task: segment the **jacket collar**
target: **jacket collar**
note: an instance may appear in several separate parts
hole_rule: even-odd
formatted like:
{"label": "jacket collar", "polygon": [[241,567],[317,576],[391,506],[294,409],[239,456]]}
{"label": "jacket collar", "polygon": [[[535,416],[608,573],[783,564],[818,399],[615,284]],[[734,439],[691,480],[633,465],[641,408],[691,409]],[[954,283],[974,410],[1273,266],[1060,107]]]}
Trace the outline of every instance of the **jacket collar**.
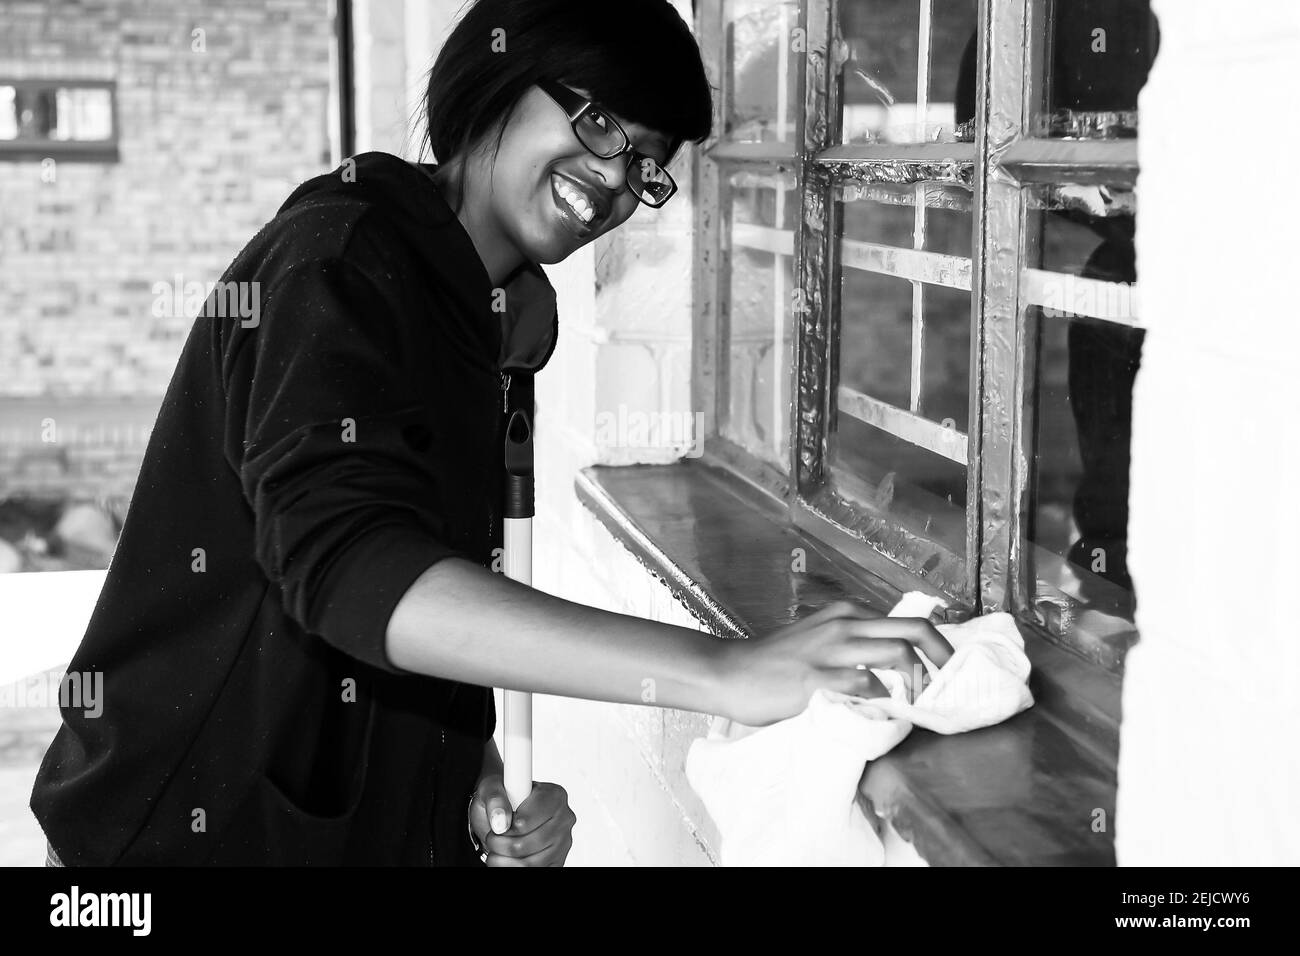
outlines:
{"label": "jacket collar", "polygon": [[[440,191],[431,179],[424,179],[429,200],[435,212],[435,223],[442,227],[448,239],[458,245],[471,274],[460,276],[470,284],[465,299],[489,316],[499,316],[499,322],[487,324],[491,347],[497,356],[498,367],[504,371],[538,371],[547,364],[558,341],[558,315],[556,292],[539,263],[527,262],[505,283],[502,296],[497,296],[471,238]],[[412,164],[430,176],[437,170],[438,164]],[[494,310],[493,305],[499,302],[504,308]]]}

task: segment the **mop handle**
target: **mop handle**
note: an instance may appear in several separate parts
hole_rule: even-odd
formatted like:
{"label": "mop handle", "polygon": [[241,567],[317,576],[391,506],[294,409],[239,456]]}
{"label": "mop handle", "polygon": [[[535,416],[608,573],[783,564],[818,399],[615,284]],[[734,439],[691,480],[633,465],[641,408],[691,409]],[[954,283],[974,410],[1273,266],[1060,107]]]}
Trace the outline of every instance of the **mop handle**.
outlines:
{"label": "mop handle", "polygon": [[[504,690],[504,783],[513,808],[517,808],[532,790],[532,694],[527,692]],[[506,518],[504,522],[505,574],[512,579],[531,586],[531,518]]]}
{"label": "mop handle", "polygon": [[[507,429],[505,453],[508,485],[503,531],[504,556],[503,569],[507,577],[531,587],[532,579],[533,463],[531,425],[525,412],[517,409],[511,416]],[[532,693],[505,689],[503,695],[504,785],[513,809],[517,809],[531,792],[533,780],[532,715]]]}

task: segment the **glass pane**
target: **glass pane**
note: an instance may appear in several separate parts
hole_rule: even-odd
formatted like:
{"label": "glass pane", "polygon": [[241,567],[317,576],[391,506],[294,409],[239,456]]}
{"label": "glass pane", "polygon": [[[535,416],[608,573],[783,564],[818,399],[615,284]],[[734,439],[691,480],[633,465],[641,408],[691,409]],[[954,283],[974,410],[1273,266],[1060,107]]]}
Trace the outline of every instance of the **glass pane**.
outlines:
{"label": "glass pane", "polygon": [[926,284],[921,286],[923,301],[923,354],[919,413],[928,419],[963,433],[968,431],[971,308],[970,293],[946,287]]}
{"label": "glass pane", "polygon": [[0,140],[45,140],[89,142],[111,140],[113,135],[112,94],[108,87],[82,87],[60,86],[53,82],[47,85],[0,86]]}
{"label": "glass pane", "polygon": [[928,117],[929,141],[954,141],[973,142],[976,101],[977,46],[977,24],[978,0],[938,0],[933,3]]}
{"label": "glass pane", "polygon": [[[1037,282],[1025,282],[1031,301],[1026,318],[1036,338],[1037,389],[1034,398],[1034,437],[1033,510],[1025,548],[1036,582],[1035,606],[1042,619],[1063,632],[1078,628],[1119,641],[1131,640],[1135,595],[1127,567],[1127,542],[1132,393],[1145,332],[1133,324],[1137,297],[1130,294],[1136,277],[1133,236],[1135,200],[1121,189],[1064,186],[1033,190],[1027,223],[1030,263],[1044,270]],[[1111,203],[1079,202],[1091,189],[1115,198]]]}
{"label": "glass pane", "polygon": [[803,57],[792,49],[795,28],[799,26],[799,4],[793,0],[726,0],[723,13],[726,33],[726,100],[724,106],[724,138],[734,142],[787,144],[791,153],[797,148],[802,102],[800,91],[800,72],[803,67]]}
{"label": "glass pane", "polygon": [[861,183],[847,179],[833,188],[834,199],[842,203],[846,234],[854,238],[902,248],[916,248],[914,209],[918,195],[923,195],[926,208],[925,231],[921,249],[969,259],[973,234],[972,193],[965,187],[934,183],[922,183],[906,185],[886,183]]}
{"label": "glass pane", "polygon": [[112,134],[111,94],[107,88],[59,88],[55,93],[56,111],[56,121],[50,135],[52,139],[61,140],[91,141],[111,139]]}
{"label": "glass pane", "polygon": [[16,89],[12,86],[0,85],[0,140],[11,140],[17,138],[19,129],[19,119],[17,109]]}
{"label": "glass pane", "polygon": [[1029,206],[1040,236],[1040,268],[1050,272],[1129,283],[1134,281],[1136,192],[1130,188],[1101,185],[1062,185],[1036,188],[1029,193]]}
{"label": "glass pane", "polygon": [[[841,231],[839,246],[839,310],[840,330],[836,408],[827,453],[837,493],[945,546],[955,554],[965,555],[966,457],[953,433],[965,433],[969,382],[970,294],[888,273],[890,269],[908,272],[908,257],[915,258],[917,196],[941,205],[926,209],[926,225],[937,225],[932,239],[946,251],[961,244],[951,233],[969,229],[969,194],[951,193],[931,184],[909,186],[844,184],[838,191]],[[914,335],[923,329],[918,402],[913,404]],[[863,247],[866,243],[901,250],[899,256]]]}
{"label": "glass pane", "polygon": [[923,248],[929,251],[966,258],[971,256],[973,231],[972,196],[970,191],[960,187],[942,187],[931,184],[927,188],[925,236]]}
{"label": "glass pane", "polygon": [[844,268],[841,282],[841,337],[839,363],[839,383],[902,409],[910,407],[910,376],[913,300],[913,287],[910,281],[863,270]]}
{"label": "glass pane", "polygon": [[[844,59],[840,67],[842,114],[842,143],[895,142],[899,143],[973,141],[977,0],[946,0],[932,4],[927,33],[922,0],[843,0],[838,6],[838,47]],[[920,77],[922,51],[930,57],[927,76]]]}
{"label": "glass pane", "polygon": [[915,334],[913,317],[918,291],[921,297],[923,347],[917,412],[939,424],[951,418],[950,426],[964,433],[967,429],[970,332],[970,299],[969,292],[870,271],[881,264],[860,243],[910,250],[916,246],[915,202],[923,195],[926,203],[923,251],[968,258],[971,245],[971,195],[968,190],[936,184],[899,185],[842,183],[837,191],[842,217],[841,263],[842,327],[840,383],[903,409],[912,409],[911,366]]}
{"label": "glass pane", "polygon": [[1136,135],[1138,96],[1155,57],[1158,41],[1157,22],[1151,12],[1149,0],[1049,0],[1049,31],[1050,70],[1042,132],[1055,136],[1085,138],[1129,137]]}
{"label": "glass pane", "polygon": [[965,554],[966,471],[965,466],[865,423],[841,411],[837,415],[828,450],[835,486],[841,495],[878,512],[889,514],[892,519],[917,534],[939,542],[956,555]]}
{"label": "glass pane", "polygon": [[847,58],[841,67],[842,143],[891,142],[915,142],[918,138],[917,93],[918,47],[920,20],[918,0],[843,0],[838,6],[838,30]]}
{"label": "glass pane", "polygon": [[909,249],[914,247],[915,219],[914,209],[915,187],[879,184],[860,187],[847,183],[836,196],[842,200],[841,211],[844,237],[856,240]]}
{"label": "glass pane", "polygon": [[790,379],[793,361],[792,324],[795,287],[793,260],[794,231],[798,214],[797,180],[793,174],[736,170],[724,176],[722,205],[728,229],[723,265],[726,287],[724,316],[727,394],[722,398],[722,435],[788,474],[790,423]]}

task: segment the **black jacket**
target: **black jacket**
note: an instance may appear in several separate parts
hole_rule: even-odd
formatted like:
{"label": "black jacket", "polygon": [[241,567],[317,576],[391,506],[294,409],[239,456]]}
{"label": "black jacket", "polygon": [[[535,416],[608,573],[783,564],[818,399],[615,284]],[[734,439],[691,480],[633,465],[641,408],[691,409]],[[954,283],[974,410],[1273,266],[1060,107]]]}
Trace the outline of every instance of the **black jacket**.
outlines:
{"label": "black jacket", "polygon": [[554,289],[534,263],[496,291],[470,239],[427,173],[390,154],[370,153],[301,185],[230,266],[221,282],[258,282],[260,315],[238,315],[217,290],[193,326],[164,399],[107,579],[70,671],[104,673],[101,716],[69,707],[36,778],[30,805],[64,864],[477,864],[466,835],[466,807],[496,718],[490,689],[403,672],[387,660],[383,643],[389,614],[411,583],[432,564],[454,554],[491,568],[502,538],[504,405],[533,408],[532,373],[548,361],[559,335]]}

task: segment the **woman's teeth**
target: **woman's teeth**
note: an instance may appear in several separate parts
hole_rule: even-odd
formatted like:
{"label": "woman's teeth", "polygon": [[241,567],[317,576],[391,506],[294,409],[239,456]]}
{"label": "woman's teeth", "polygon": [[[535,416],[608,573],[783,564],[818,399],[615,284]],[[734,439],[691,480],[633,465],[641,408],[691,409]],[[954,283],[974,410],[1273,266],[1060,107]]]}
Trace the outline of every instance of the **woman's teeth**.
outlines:
{"label": "woman's teeth", "polygon": [[590,223],[594,216],[594,210],[581,194],[557,177],[556,184],[557,191],[584,223]]}

